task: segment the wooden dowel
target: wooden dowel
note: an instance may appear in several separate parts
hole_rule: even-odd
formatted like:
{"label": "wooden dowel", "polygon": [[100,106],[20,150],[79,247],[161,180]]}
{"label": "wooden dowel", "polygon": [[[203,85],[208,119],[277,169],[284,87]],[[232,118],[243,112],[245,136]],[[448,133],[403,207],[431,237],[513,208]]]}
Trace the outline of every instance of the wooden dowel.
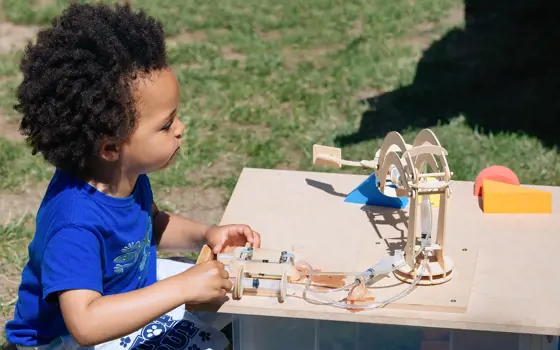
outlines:
{"label": "wooden dowel", "polygon": [[[445,176],[445,173],[443,172],[438,172],[436,173],[423,173],[418,176],[421,178],[430,177],[434,177]],[[453,172],[450,172],[450,175],[453,176]]]}
{"label": "wooden dowel", "polygon": [[435,190],[419,191],[417,191],[418,196],[419,195],[423,195],[440,194],[445,193],[445,189],[439,189]]}
{"label": "wooden dowel", "polygon": [[325,155],[318,155],[316,158],[334,162],[341,165],[351,166],[376,169],[376,163],[373,161],[366,160],[358,161],[352,161],[343,159],[339,159],[331,156]]}

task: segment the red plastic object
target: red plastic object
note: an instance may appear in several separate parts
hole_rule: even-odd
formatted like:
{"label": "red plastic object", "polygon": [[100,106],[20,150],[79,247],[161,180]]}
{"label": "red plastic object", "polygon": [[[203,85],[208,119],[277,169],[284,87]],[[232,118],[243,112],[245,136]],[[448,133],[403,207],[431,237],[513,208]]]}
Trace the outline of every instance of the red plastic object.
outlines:
{"label": "red plastic object", "polygon": [[474,190],[473,192],[474,196],[482,196],[482,180],[487,179],[510,184],[515,185],[520,185],[519,179],[515,173],[510,169],[504,166],[491,166],[484,169],[477,175],[474,186]]}

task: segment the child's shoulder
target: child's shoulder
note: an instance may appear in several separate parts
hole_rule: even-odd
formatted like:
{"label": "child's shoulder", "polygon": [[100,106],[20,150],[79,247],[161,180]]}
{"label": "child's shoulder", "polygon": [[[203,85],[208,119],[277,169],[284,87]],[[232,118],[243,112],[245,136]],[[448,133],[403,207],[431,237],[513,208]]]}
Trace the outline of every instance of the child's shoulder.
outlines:
{"label": "child's shoulder", "polygon": [[57,169],[54,174],[48,186],[41,204],[37,213],[37,227],[48,228],[51,232],[67,227],[86,229],[102,228],[112,222],[118,221],[136,211],[144,211],[150,214],[153,197],[149,180],[146,175],[141,175],[138,180],[133,192],[130,196],[123,198],[112,197],[97,190],[86,182]]}

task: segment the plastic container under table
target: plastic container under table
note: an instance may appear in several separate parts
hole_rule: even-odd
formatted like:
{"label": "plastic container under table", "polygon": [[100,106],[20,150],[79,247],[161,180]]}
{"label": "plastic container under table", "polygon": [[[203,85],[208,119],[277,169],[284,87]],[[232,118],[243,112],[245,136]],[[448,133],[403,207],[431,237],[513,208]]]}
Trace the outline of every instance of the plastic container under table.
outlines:
{"label": "plastic container under table", "polygon": [[312,350],[357,349],[380,350],[558,350],[558,337],[549,337],[542,335],[519,334],[513,333],[441,329],[365,323],[359,323],[293,318],[249,315],[234,315],[233,320],[233,349],[252,350],[282,350],[291,349]]}

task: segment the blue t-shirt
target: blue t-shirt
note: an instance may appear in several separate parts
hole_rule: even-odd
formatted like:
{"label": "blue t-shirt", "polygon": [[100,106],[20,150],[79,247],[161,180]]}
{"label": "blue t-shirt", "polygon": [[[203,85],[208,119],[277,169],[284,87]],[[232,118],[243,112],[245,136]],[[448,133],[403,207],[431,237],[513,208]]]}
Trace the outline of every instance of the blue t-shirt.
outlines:
{"label": "blue t-shirt", "polygon": [[156,244],[152,237],[152,205],[153,197],[148,177],[144,175],[140,176],[132,194],[126,198],[110,197],[81,180],[57,169],[50,183],[37,215],[35,235],[28,248],[29,260],[24,268],[13,320],[7,323],[5,328],[7,340],[11,343],[26,346],[37,346],[49,343],[57,337],[69,334],[64,322],[56,296],[58,291],[73,289],[90,289],[105,295],[117,294],[139,289],[156,282]]}

